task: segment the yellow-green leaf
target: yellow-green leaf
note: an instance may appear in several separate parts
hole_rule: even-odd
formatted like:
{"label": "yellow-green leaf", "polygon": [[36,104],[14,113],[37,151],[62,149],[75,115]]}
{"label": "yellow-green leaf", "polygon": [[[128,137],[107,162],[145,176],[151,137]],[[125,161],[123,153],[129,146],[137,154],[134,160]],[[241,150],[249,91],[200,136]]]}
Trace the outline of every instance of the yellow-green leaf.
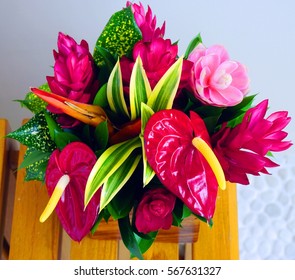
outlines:
{"label": "yellow-green leaf", "polygon": [[118,115],[126,116],[126,117],[130,118],[126,103],[124,98],[123,87],[122,76],[119,59],[118,60],[110,75],[107,85],[107,99],[110,107],[112,111]]}
{"label": "yellow-green leaf", "polygon": [[136,168],[140,160],[141,156],[142,155],[137,155],[131,154],[115,172],[108,179],[104,185],[102,189],[100,204],[100,211],[107,205],[122,188],[132,175]]}
{"label": "yellow-green leaf", "polygon": [[166,109],[172,109],[173,102],[177,92],[181,76],[183,60],[182,56],[172,65],[162,77],[156,85],[153,90],[148,100],[147,105],[152,108],[156,112]]}
{"label": "yellow-green leaf", "polygon": [[129,91],[130,95],[130,104],[131,116],[131,120],[134,120],[140,117],[141,109],[141,103],[146,103],[151,93],[151,87],[146,74],[145,70],[144,70],[141,58],[138,56],[134,65],[131,76],[130,83],[130,87]]}
{"label": "yellow-green leaf", "polygon": [[138,136],[134,138],[120,143],[112,146],[107,149],[99,158],[93,168],[88,178],[87,185],[86,183],[84,202],[86,207],[90,200],[99,188],[116,172],[129,156],[135,149],[141,147],[141,142]]}
{"label": "yellow-green leaf", "polygon": [[147,159],[144,146],[144,139],[143,134],[144,136],[144,131],[146,124],[151,116],[154,114],[153,110],[147,105],[143,103],[141,105],[141,133],[140,138],[142,142],[143,165],[144,169],[143,170],[143,185],[145,186],[152,180],[155,175],[155,173],[154,171],[147,161]]}

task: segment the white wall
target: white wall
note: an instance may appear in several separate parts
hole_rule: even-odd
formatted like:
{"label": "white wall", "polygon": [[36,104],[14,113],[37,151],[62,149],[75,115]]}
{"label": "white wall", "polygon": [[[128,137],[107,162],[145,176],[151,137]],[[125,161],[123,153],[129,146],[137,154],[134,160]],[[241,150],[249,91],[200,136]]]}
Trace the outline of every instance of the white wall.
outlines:
{"label": "white wall", "polygon": [[[145,6],[149,4],[157,16],[159,25],[166,20],[166,38],[170,37],[174,41],[179,40],[180,51],[182,54],[192,37],[201,32],[205,46],[209,46],[216,43],[224,45],[228,50],[232,58],[247,65],[251,79],[251,85],[252,93],[259,93],[256,102],[266,98],[270,99],[270,111],[288,110],[294,121],[288,127],[290,139],[295,142],[295,109],[294,101],[295,89],[294,85],[295,79],[295,2],[291,0],[249,0],[245,1],[227,0],[180,0],[141,0]],[[31,116],[27,110],[21,109],[18,103],[11,101],[15,99],[22,99],[31,86],[38,86],[45,82],[45,76],[52,73],[51,66],[53,62],[52,50],[56,48],[57,33],[61,31],[69,34],[77,40],[86,39],[92,50],[98,36],[111,14],[126,5],[124,0],[107,1],[93,0],[52,0],[48,1],[32,0],[1,0],[0,16],[0,117],[9,119],[12,130],[17,128],[23,118]]]}

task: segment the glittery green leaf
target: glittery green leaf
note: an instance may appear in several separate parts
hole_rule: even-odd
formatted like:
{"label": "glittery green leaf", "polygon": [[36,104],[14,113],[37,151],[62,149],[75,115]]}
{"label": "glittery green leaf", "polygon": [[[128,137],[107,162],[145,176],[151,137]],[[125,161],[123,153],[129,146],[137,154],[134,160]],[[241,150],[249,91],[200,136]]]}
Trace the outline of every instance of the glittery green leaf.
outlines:
{"label": "glittery green leaf", "polygon": [[103,56],[101,54],[101,47],[108,51],[112,55],[115,57],[118,56],[120,57],[130,52],[137,41],[141,40],[142,37],[141,32],[135,21],[133,14],[130,7],[128,7],[112,15],[112,16],[102,32],[96,43],[93,56],[95,61],[98,66],[104,65],[106,63]]}
{"label": "glittery green leaf", "polygon": [[[33,180],[44,181],[45,173],[49,157],[50,157],[50,153],[43,153],[37,150],[34,148],[28,148],[26,151],[24,158],[24,162],[32,162],[31,164],[26,167],[26,174],[24,180],[27,181]],[[43,157],[41,157],[41,153],[43,154]]]}
{"label": "glittery green leaf", "polygon": [[[23,100],[14,100],[20,102],[21,106],[25,107],[35,114],[40,112],[46,109],[47,103],[38,97],[32,92],[28,92],[30,93],[27,93],[25,99]],[[50,89],[47,83],[44,84],[38,88],[46,91],[50,91]]]}
{"label": "glittery green leaf", "polygon": [[18,129],[8,134],[7,137],[14,139],[25,145],[29,147],[33,147],[40,151],[48,152],[53,151],[56,147],[55,143],[51,139],[49,131],[45,117],[44,112],[40,112],[32,118],[25,124]]}

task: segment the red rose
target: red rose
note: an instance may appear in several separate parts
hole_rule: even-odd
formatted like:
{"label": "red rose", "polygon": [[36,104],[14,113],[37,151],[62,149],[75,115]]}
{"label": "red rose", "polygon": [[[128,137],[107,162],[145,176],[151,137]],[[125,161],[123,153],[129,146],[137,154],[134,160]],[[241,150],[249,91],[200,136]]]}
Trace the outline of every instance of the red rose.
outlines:
{"label": "red rose", "polygon": [[172,193],[167,190],[163,188],[158,188],[149,190],[144,194],[142,199],[136,211],[135,225],[138,231],[145,234],[154,231],[161,229],[168,229],[171,227],[173,219],[172,212],[174,208],[176,197]]}

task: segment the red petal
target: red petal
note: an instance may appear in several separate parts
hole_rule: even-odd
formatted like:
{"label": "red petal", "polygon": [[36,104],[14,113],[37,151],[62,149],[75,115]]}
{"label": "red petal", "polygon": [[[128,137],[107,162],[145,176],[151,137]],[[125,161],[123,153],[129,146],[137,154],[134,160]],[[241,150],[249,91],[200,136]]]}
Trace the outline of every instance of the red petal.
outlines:
{"label": "red petal", "polygon": [[96,219],[99,210],[100,192],[97,193],[90,202],[84,212],[84,193],[87,180],[91,170],[96,161],[96,157],[92,150],[86,145],[80,142],[74,142],[67,145],[62,151],[56,150],[53,152],[49,160],[45,178],[49,195],[51,195],[59,179],[62,175],[67,174],[70,176],[70,181],[55,209],[62,225],[65,230],[73,240],[80,241],[84,236],[88,234]]}
{"label": "red petal", "polygon": [[[217,193],[217,183],[214,175],[207,162],[199,151],[195,149],[192,144],[192,140],[194,136],[194,129],[198,131],[198,135],[202,135],[207,139],[207,131],[204,124],[200,124],[200,118],[193,114],[193,119],[198,121],[194,125],[189,117],[182,112],[177,110],[172,109],[170,110],[164,110],[156,113],[151,117],[146,126],[144,135],[147,160],[158,176],[163,185],[183,201],[194,213],[204,217],[209,220],[213,217]],[[208,141],[208,139],[203,140]]]}

